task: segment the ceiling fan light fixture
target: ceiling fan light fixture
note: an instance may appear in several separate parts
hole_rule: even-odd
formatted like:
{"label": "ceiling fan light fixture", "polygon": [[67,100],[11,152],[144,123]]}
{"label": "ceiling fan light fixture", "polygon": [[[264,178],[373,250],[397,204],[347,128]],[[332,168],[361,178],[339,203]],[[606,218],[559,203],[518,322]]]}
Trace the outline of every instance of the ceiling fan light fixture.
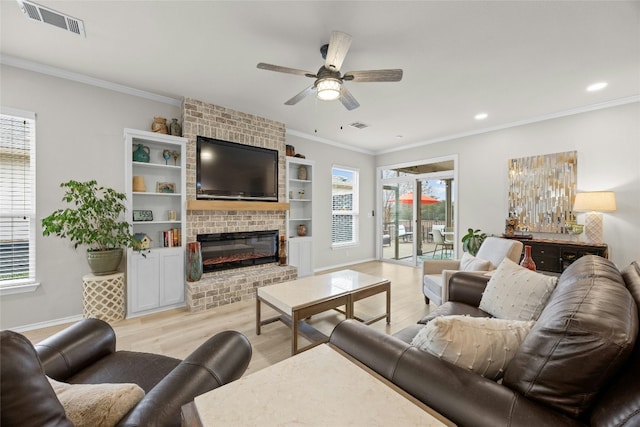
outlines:
{"label": "ceiling fan light fixture", "polygon": [[318,82],[316,86],[317,90],[317,97],[322,100],[328,101],[337,100],[340,96],[341,82],[336,79],[328,78],[322,80]]}

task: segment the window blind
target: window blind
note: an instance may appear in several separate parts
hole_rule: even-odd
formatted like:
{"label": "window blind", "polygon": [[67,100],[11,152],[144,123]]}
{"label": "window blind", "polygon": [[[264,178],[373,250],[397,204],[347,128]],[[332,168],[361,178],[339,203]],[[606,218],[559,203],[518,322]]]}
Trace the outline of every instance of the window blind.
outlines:
{"label": "window blind", "polygon": [[35,118],[35,114],[3,109],[0,118],[0,286],[13,285],[35,281]]}

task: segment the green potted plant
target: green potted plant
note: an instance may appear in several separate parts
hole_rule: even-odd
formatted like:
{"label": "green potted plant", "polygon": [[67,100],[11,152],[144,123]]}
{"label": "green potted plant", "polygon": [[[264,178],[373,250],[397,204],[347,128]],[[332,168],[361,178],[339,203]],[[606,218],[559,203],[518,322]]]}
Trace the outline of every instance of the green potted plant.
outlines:
{"label": "green potted plant", "polygon": [[482,243],[486,237],[486,233],[481,233],[481,230],[469,228],[467,234],[462,237],[463,249],[464,251],[469,253],[474,256],[476,255]]}
{"label": "green potted plant", "polygon": [[130,224],[122,218],[126,208],[125,204],[126,196],[112,189],[99,186],[95,180],[80,182],[72,180],[59,185],[66,189],[62,200],[72,206],[65,209],[58,209],[48,216],[42,219],[43,236],[53,235],[69,239],[73,244],[75,249],[79,246],[87,246],[87,259],[92,272],[97,275],[111,274],[116,271],[122,257],[124,247],[135,247],[139,243],[132,234]]}

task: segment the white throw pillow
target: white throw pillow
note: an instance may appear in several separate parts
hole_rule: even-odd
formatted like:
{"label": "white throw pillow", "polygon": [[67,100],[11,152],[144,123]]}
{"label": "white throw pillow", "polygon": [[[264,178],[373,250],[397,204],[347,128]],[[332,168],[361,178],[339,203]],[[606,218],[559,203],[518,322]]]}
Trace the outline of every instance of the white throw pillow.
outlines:
{"label": "white throw pillow", "polygon": [[112,384],[71,384],[60,382],[47,377],[65,410],[67,417],[71,420],[75,427],[114,427],[144,396],[144,390],[135,384],[124,383]]}
{"label": "white throw pillow", "polygon": [[540,274],[520,266],[509,259],[505,258],[494,272],[489,281],[480,301],[479,308],[497,318],[528,321],[538,319],[557,283],[557,277]]}
{"label": "white throw pillow", "polygon": [[504,371],[533,325],[533,321],[520,321],[454,315],[437,317],[426,324],[413,339],[412,344],[443,360],[496,381],[503,376]]}
{"label": "white throw pillow", "polygon": [[459,270],[464,271],[489,271],[492,265],[490,261],[479,258],[476,257],[467,252],[464,252],[460,260],[460,266]]}

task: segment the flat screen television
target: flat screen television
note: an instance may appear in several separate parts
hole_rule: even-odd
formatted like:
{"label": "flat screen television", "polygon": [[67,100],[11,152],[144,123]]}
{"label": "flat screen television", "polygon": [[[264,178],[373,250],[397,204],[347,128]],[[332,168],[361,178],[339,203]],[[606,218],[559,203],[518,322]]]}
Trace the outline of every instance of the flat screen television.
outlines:
{"label": "flat screen television", "polygon": [[235,143],[201,136],[197,136],[196,172],[196,189],[197,199],[242,200],[278,202],[278,151],[274,150]]}

